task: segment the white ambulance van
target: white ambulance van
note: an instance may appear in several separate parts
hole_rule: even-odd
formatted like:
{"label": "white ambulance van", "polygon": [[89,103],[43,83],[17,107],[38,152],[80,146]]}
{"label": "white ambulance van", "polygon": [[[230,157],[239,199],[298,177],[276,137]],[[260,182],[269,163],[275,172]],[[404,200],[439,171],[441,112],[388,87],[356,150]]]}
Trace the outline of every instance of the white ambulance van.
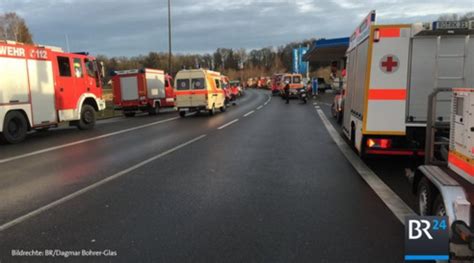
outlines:
{"label": "white ambulance van", "polygon": [[186,112],[195,112],[208,111],[209,115],[214,115],[218,108],[222,113],[226,110],[224,89],[222,88],[221,73],[203,69],[194,69],[192,70],[182,70],[177,73],[175,80],[175,84],[176,106],[181,117],[185,117]]}

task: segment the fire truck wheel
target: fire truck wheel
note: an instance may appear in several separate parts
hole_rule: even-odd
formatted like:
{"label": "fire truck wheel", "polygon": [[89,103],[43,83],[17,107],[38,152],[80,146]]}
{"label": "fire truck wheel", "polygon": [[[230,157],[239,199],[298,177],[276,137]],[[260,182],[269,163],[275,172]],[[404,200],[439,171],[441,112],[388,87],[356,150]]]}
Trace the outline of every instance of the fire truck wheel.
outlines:
{"label": "fire truck wheel", "polygon": [[417,190],[418,207],[418,211],[421,216],[427,216],[431,215],[433,206],[434,191],[433,187],[429,181],[424,176],[420,181]]}
{"label": "fire truck wheel", "polygon": [[443,199],[441,195],[442,194],[438,194],[438,195],[435,200],[433,207],[434,208],[433,213],[434,216],[447,216],[445,207]]}
{"label": "fire truck wheel", "polygon": [[179,113],[180,117],[184,118],[186,116],[186,112],[184,111],[180,111]]}
{"label": "fire truck wheel", "polygon": [[86,104],[82,106],[81,112],[80,119],[78,123],[78,128],[81,130],[87,130],[93,128],[95,124],[96,120],[96,114],[95,109],[90,105]]}
{"label": "fire truck wheel", "polygon": [[221,112],[225,112],[226,111],[226,107],[225,102],[222,107],[220,109]]}
{"label": "fire truck wheel", "polygon": [[158,115],[160,110],[160,106],[157,102],[154,107],[150,107],[148,111],[149,113],[149,115],[155,116],[153,115]]}
{"label": "fire truck wheel", "polygon": [[3,126],[3,133],[0,133],[2,139],[8,143],[14,144],[22,141],[25,139],[28,128],[27,121],[25,117],[21,112],[15,111],[11,111],[6,115]]}

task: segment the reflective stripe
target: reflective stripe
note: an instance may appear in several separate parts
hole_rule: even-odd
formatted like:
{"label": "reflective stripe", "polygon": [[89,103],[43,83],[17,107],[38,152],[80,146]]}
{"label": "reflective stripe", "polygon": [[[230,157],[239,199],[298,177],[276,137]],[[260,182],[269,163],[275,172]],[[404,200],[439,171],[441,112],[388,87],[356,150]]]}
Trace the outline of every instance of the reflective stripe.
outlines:
{"label": "reflective stripe", "polygon": [[468,160],[464,160],[464,158],[461,158],[459,152],[458,154],[451,152],[450,152],[448,157],[448,161],[450,164],[455,166],[463,171],[470,176],[474,176],[474,167]]}
{"label": "reflective stripe", "polygon": [[400,37],[400,28],[379,28],[380,39],[381,38],[396,38]]}
{"label": "reflective stripe", "polygon": [[371,89],[369,90],[368,99],[371,100],[406,100],[406,89]]}
{"label": "reflective stripe", "polygon": [[209,92],[206,90],[189,90],[187,91],[176,91],[175,94],[178,95],[195,95],[202,94],[206,94]]}

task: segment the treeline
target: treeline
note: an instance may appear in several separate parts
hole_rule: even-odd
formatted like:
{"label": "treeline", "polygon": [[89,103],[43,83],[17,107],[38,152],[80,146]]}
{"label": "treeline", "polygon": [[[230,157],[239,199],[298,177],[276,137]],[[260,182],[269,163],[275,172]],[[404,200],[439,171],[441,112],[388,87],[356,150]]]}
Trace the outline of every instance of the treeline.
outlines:
{"label": "treeline", "polygon": [[[238,49],[218,48],[213,54],[176,54],[172,56],[172,64],[171,75],[182,69],[203,68],[219,71],[233,79],[246,79],[252,77],[269,76],[276,72],[286,72],[291,71],[292,65],[292,52],[294,48],[301,46],[309,46],[314,40],[310,39],[304,41],[291,43],[277,48],[269,47],[258,49],[248,51],[244,49]],[[168,70],[168,54],[164,52],[151,52],[146,55],[142,55],[133,57],[109,57],[99,54],[98,59],[103,61],[108,71],[122,70],[129,69],[146,67]]]}

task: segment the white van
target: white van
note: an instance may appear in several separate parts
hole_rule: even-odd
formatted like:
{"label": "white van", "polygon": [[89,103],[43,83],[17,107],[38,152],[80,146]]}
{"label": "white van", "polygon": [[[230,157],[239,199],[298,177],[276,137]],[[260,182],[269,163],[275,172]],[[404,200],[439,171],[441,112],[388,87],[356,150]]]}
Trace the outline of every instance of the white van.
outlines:
{"label": "white van", "polygon": [[208,111],[210,115],[214,115],[218,108],[222,112],[226,111],[225,98],[225,94],[222,86],[221,73],[208,70],[200,69],[194,69],[192,70],[182,70],[177,73],[175,80],[175,84],[176,106],[181,117],[185,117],[186,112],[199,112],[204,110]]}

